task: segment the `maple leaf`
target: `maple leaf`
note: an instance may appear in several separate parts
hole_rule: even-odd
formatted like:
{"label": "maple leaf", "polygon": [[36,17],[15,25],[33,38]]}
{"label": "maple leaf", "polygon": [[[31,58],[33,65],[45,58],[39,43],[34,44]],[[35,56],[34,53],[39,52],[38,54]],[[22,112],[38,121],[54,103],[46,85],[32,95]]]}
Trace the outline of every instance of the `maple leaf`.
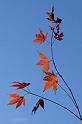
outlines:
{"label": "maple leaf", "polygon": [[19,94],[9,94],[10,97],[15,98],[19,97]]}
{"label": "maple leaf", "polygon": [[54,7],[53,5],[52,10],[51,12],[47,12],[48,18],[46,18],[50,21],[53,21],[54,23]]}
{"label": "maple leaf", "polygon": [[9,96],[13,98],[13,99],[9,101],[8,105],[11,105],[16,104],[16,108],[17,108],[23,104],[24,106],[25,104],[25,98],[24,97],[17,94],[9,94]]}
{"label": "maple leaf", "polygon": [[43,72],[48,72],[50,64],[47,57],[46,58],[45,54],[41,53],[39,53],[39,55],[41,59],[37,64],[38,65],[43,67]]}
{"label": "maple leaf", "polygon": [[60,41],[63,40],[64,35],[63,32],[61,33],[54,32],[54,38],[55,38]]}
{"label": "maple leaf", "polygon": [[36,35],[36,39],[33,41],[36,43],[42,44],[46,39],[48,35],[48,33],[44,34],[42,30],[40,30],[38,35],[37,33]]}
{"label": "maple leaf", "polygon": [[57,17],[57,20],[56,18],[55,23],[59,23],[59,25],[62,21],[63,20]]}
{"label": "maple leaf", "polygon": [[32,112],[34,112],[35,113],[39,107],[40,105],[44,110],[44,103],[43,99],[39,99],[38,101],[32,110]]}
{"label": "maple leaf", "polygon": [[30,85],[30,83],[23,82],[23,83],[18,82],[14,81],[16,82],[11,82],[13,83],[12,87],[16,87],[16,89],[22,89]]}
{"label": "maple leaf", "polygon": [[52,86],[53,88],[55,93],[55,95],[58,87],[58,77],[52,72],[53,73],[49,72],[46,72],[46,73],[47,76],[46,76],[42,79],[46,81],[44,87],[44,91],[45,91],[51,88]]}
{"label": "maple leaf", "polygon": [[47,12],[48,18],[47,19],[51,21],[54,21],[54,13],[50,12]]}

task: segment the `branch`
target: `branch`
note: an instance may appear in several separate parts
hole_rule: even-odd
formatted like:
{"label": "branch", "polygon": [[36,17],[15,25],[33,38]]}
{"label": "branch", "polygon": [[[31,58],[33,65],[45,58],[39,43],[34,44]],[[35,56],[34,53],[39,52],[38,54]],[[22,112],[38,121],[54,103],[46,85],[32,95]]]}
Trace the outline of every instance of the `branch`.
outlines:
{"label": "branch", "polygon": [[[52,56],[52,61],[55,68],[55,69],[58,75],[60,76],[60,78],[62,79],[66,86],[67,86],[68,89],[68,88],[71,94],[73,99],[72,101],[77,109],[80,117],[81,119],[81,113],[80,113],[80,109],[79,109],[78,105],[75,99],[75,97],[74,97],[73,93],[70,87],[68,86],[67,82],[65,80],[58,70],[54,60],[54,57],[53,57],[53,42],[52,42],[53,41],[53,31],[52,31],[52,36],[51,36],[51,56]],[[74,101],[73,101],[74,100]]]}
{"label": "branch", "polygon": [[28,91],[24,89],[21,89],[26,92],[28,93],[26,94],[29,94],[43,99],[50,102],[55,104],[61,107],[69,112],[73,115],[80,120],[82,119],[79,117],[77,116],[79,115],[77,115],[69,109],[66,107],[54,101],[47,98],[34,93]]}
{"label": "branch", "polygon": [[66,90],[59,84],[57,85],[64,91],[74,104],[75,105],[76,105],[72,98]]}

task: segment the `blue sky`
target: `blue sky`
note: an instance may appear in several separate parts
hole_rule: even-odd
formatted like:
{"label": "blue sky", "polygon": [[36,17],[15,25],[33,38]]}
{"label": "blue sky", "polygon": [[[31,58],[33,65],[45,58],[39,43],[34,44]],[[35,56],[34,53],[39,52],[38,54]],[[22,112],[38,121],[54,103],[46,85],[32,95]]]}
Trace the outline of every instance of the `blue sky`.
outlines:
{"label": "blue sky", "polygon": [[[32,115],[31,111],[37,100],[37,98],[30,96],[32,95],[26,97],[27,103],[25,107],[20,106],[22,107],[18,108],[16,111],[15,106],[8,106],[7,104],[10,99],[8,95],[10,93],[17,93],[24,94],[24,92],[20,91],[16,91],[11,88],[10,89],[11,82],[16,81],[24,82],[23,81],[31,82],[31,86],[30,87],[32,91],[41,95],[44,93],[42,93],[44,81],[42,79],[44,75],[43,74],[40,67],[37,67],[36,64],[39,60],[40,59],[37,53],[37,51],[39,51],[43,52],[48,56],[50,57],[50,48],[48,44],[44,43],[43,45],[39,46],[38,45],[33,43],[34,37],[36,33],[37,33],[39,28],[43,29],[45,32],[49,30],[48,26],[51,24],[46,20],[46,12],[50,10],[53,4],[55,5],[55,15],[63,19],[62,24],[62,29],[64,33],[64,40],[60,43],[56,42],[56,44],[54,47],[54,55],[56,60],[57,66],[60,71],[64,76],[70,87],[72,88],[79,105],[82,113],[82,56],[82,13],[81,15],[82,9],[82,0],[71,0],[68,1],[64,0],[63,1],[57,0],[29,0],[31,1],[25,0],[0,0],[0,116],[0,120],[1,124],[11,124],[9,123],[16,124],[23,124],[21,123],[28,124],[26,123],[35,124],[42,124],[46,123],[48,124],[52,123],[61,124],[59,123],[67,124],[71,123],[78,124],[82,123],[78,120],[68,112],[65,111],[61,108],[51,103],[45,101],[45,111],[43,111],[40,107],[36,114]],[[68,97],[60,90],[62,89],[58,89],[57,93],[55,96],[53,91],[52,89],[48,91],[50,92],[45,92],[45,96],[54,100],[64,105],[66,105],[77,113]],[[63,81],[59,80],[62,85],[63,85]]]}

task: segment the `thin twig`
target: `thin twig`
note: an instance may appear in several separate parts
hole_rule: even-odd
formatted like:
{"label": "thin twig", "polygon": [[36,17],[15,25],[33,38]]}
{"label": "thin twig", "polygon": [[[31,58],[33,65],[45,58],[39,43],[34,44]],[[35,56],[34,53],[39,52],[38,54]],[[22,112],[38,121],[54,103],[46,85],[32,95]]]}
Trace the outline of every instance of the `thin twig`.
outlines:
{"label": "thin twig", "polygon": [[51,52],[53,63],[54,66],[57,73],[61,78],[69,90],[71,94],[74,101],[73,103],[76,103],[74,104],[78,111],[80,117],[81,119],[81,115],[80,110],[74,96],[71,89],[68,85],[64,78],[63,77],[59,72],[56,66],[53,55],[53,48],[52,50],[53,44],[52,45],[53,41],[52,43],[53,39],[53,32],[52,30],[51,43]]}
{"label": "thin twig", "polygon": [[66,107],[54,101],[47,98],[34,93],[28,91],[24,89],[21,89],[26,92],[28,93],[26,94],[29,94],[43,99],[50,102],[55,104],[70,112],[72,114],[77,118],[80,120],[82,119],[79,117],[77,116],[79,115],[77,115],[69,109]]}
{"label": "thin twig", "polygon": [[64,91],[74,104],[75,104],[75,103],[72,98],[66,90],[59,84],[58,84],[60,88]]}

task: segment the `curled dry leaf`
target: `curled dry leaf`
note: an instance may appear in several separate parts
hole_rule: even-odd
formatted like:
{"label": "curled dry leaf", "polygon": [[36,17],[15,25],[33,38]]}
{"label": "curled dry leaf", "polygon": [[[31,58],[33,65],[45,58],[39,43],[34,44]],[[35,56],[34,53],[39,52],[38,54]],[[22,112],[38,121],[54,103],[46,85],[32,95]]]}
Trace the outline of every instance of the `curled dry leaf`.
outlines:
{"label": "curled dry leaf", "polygon": [[13,84],[12,87],[15,87],[17,89],[22,89],[30,85],[30,83],[22,82],[24,83],[16,82],[16,81],[11,83]]}
{"label": "curled dry leaf", "polygon": [[44,103],[43,99],[39,99],[35,106],[34,107],[32,111],[33,112],[35,113],[39,107],[40,105],[44,110]]}
{"label": "curled dry leaf", "polygon": [[25,98],[24,97],[17,94],[9,94],[9,96],[13,98],[13,99],[9,101],[8,105],[11,105],[16,104],[16,108],[17,108],[23,104],[24,106],[25,104]]}
{"label": "curled dry leaf", "polygon": [[34,37],[36,37],[34,41],[35,43],[42,44],[46,39],[48,35],[48,33],[44,34],[42,30],[40,30],[38,35],[37,33],[36,36]]}
{"label": "curled dry leaf", "polygon": [[46,72],[46,73],[47,76],[46,76],[42,79],[46,81],[44,87],[44,91],[45,91],[51,88],[52,86],[53,88],[55,93],[55,95],[58,87],[58,77],[52,72],[53,73],[49,72]]}
{"label": "curled dry leaf", "polygon": [[43,67],[43,72],[48,72],[50,65],[50,64],[47,57],[46,58],[45,54],[41,53],[38,53],[41,59],[37,64],[38,65]]}

